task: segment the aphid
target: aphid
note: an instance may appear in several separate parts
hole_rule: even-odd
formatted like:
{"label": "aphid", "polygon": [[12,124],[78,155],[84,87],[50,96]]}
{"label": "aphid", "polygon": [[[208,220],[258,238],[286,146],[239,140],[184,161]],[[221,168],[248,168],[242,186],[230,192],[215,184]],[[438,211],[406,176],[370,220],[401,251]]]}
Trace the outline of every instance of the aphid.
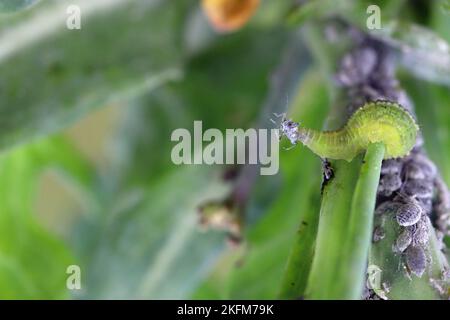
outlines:
{"label": "aphid", "polygon": [[412,161],[409,161],[404,168],[405,176],[406,179],[409,180],[411,179],[416,180],[425,179],[426,177],[424,170],[422,170],[421,166],[418,164]]}
{"label": "aphid", "polygon": [[330,162],[326,159],[324,159],[322,160],[323,178],[323,183],[325,184],[334,176],[334,172]]}
{"label": "aphid", "polygon": [[368,102],[355,112],[344,127],[336,131],[329,131],[323,132],[311,129],[301,127],[296,123],[289,120],[283,121],[281,129],[282,135],[286,135],[291,142],[296,141],[300,141],[311,150],[322,158],[351,160],[360,153],[366,150],[369,144],[379,142],[384,143],[386,148],[384,158],[387,159],[405,156],[413,148],[418,130],[418,127],[412,117],[406,110],[396,103],[385,101]]}
{"label": "aphid", "polygon": [[423,172],[424,172],[426,180],[427,179],[432,179],[436,176],[437,172],[437,169],[435,164],[431,161],[424,155],[420,153],[418,153],[414,156],[414,160],[415,164],[419,165]]}
{"label": "aphid", "polygon": [[202,6],[205,13],[213,27],[218,31],[223,32],[229,32],[241,28],[251,17],[259,4],[259,0],[202,0]]}
{"label": "aphid", "polygon": [[380,180],[378,188],[378,193],[381,195],[385,196],[389,196],[395,191],[399,189],[402,185],[402,181],[399,174],[386,174],[381,177]]}
{"label": "aphid", "polygon": [[421,206],[417,203],[418,202],[413,200],[410,202],[406,203],[399,206],[396,212],[396,219],[399,225],[404,226],[410,226],[416,224],[419,220],[423,212],[423,210]]}
{"label": "aphid", "polygon": [[[289,119],[286,119],[284,115],[280,126],[281,133],[280,137],[285,136],[290,140],[291,144],[295,145],[298,141],[299,135],[298,129],[300,124]],[[278,117],[280,115],[274,114]]]}
{"label": "aphid", "polygon": [[377,215],[387,214],[392,213],[397,211],[397,210],[402,204],[398,202],[392,201],[386,201],[377,206],[375,213]]}
{"label": "aphid", "polygon": [[420,205],[421,205],[424,210],[425,213],[429,214],[432,210],[432,199],[430,198],[418,198],[417,200]]}
{"label": "aphid", "polygon": [[361,83],[370,76],[376,66],[377,60],[377,55],[374,49],[369,47],[363,47],[359,49],[352,51],[344,56],[341,61],[340,70],[336,77],[341,85],[349,87],[354,86]]}
{"label": "aphid", "polygon": [[419,180],[407,180],[403,186],[402,188],[402,192],[411,197],[414,197],[423,199],[428,198],[432,198],[433,194],[433,182],[429,180],[426,180],[423,179]]}
{"label": "aphid", "polygon": [[407,250],[406,251],[406,264],[410,272],[414,274],[419,277],[421,277],[426,269],[427,262],[427,258],[425,252],[423,248],[419,246],[409,246]]}
{"label": "aphid", "polygon": [[395,159],[389,159],[384,161],[383,161],[381,169],[381,174],[385,175],[386,174],[400,174],[402,167],[402,163],[399,161]]}
{"label": "aphid", "polygon": [[425,244],[427,243],[429,239],[428,218],[427,216],[423,215],[416,225],[409,227],[412,232],[412,240],[415,245],[420,244]]}
{"label": "aphid", "polygon": [[412,242],[412,235],[410,230],[406,228],[400,233],[400,234],[397,238],[395,244],[393,252],[401,252],[405,251]]}
{"label": "aphid", "polygon": [[372,240],[374,243],[379,241],[385,238],[385,232],[383,227],[379,226],[378,226],[374,228],[373,233]]}

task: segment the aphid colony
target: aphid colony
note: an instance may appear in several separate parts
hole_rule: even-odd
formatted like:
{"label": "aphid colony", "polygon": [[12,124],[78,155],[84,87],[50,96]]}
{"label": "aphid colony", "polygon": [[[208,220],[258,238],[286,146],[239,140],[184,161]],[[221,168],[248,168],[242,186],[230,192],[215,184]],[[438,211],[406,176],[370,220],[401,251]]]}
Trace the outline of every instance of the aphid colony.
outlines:
{"label": "aphid colony", "polygon": [[[436,233],[438,250],[445,248],[442,235],[448,233],[449,225],[450,198],[447,187],[440,177],[435,166],[427,157],[422,148],[424,142],[422,136],[418,133],[412,152],[407,156],[383,161],[381,175],[377,195],[376,220],[381,222],[374,225],[373,240],[382,253],[379,263],[382,264],[388,260],[397,261],[391,255],[397,256],[408,278],[411,274],[422,276],[427,270],[431,257],[429,240],[431,235]],[[368,101],[387,100],[398,102],[414,117],[414,106],[407,93],[402,89],[396,77],[397,71],[394,55],[385,43],[369,36],[350,26],[346,26],[338,21],[328,23],[325,35],[330,42],[336,42],[348,36],[355,45],[341,59],[334,79],[337,86],[341,88],[347,107],[347,115],[352,114],[362,105]],[[367,292],[362,296],[366,299],[388,299],[391,284],[386,276],[387,270],[380,270],[381,290],[374,290],[374,286],[366,285]],[[449,291],[441,283],[450,279],[450,271],[443,267],[440,278],[429,277],[430,283],[442,297],[448,297]],[[389,229],[397,223],[398,227],[394,231],[394,242],[383,225],[381,221],[389,221]],[[388,252],[391,246],[394,252]],[[344,32],[337,32],[343,28]]]}
{"label": "aphid colony", "polygon": [[[445,219],[449,209],[447,200],[448,194],[446,187],[440,189],[435,187],[439,180],[436,167],[420,150],[414,150],[409,156],[401,161],[397,159],[386,160],[383,164],[378,192],[379,204],[376,210],[376,214],[393,214],[401,230],[393,246],[394,252],[405,255],[405,261],[408,271],[420,277],[425,271],[430,258],[425,249],[429,239],[430,216],[432,216],[434,224],[440,219]],[[444,223],[437,231],[442,235],[447,231],[447,227]],[[373,237],[374,241],[380,241],[379,230]]]}

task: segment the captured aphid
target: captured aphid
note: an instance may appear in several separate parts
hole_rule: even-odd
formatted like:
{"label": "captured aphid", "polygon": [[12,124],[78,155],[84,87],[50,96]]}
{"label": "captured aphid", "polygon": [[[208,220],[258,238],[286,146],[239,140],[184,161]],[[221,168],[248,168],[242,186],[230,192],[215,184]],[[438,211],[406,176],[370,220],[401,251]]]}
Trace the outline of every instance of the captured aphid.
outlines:
{"label": "captured aphid", "polygon": [[284,120],[280,129],[283,136],[284,135],[292,142],[300,141],[311,150],[322,158],[335,159],[341,159],[350,161],[357,155],[366,150],[370,143],[382,142],[386,147],[384,159],[400,157],[407,155],[414,146],[418,130],[418,127],[411,115],[403,108],[399,105],[395,103],[387,101],[376,101],[367,103],[353,114],[345,126],[339,130],[323,132],[302,127],[290,120]]}
{"label": "captured aphid", "polygon": [[300,124],[289,119],[285,119],[284,115],[280,126],[280,130],[281,132],[280,137],[285,136],[290,140],[291,144],[295,145],[298,141],[299,135],[298,129]]}
{"label": "captured aphid", "polygon": [[202,0],[202,7],[212,26],[219,32],[230,32],[241,28],[251,17],[259,4],[259,0]]}

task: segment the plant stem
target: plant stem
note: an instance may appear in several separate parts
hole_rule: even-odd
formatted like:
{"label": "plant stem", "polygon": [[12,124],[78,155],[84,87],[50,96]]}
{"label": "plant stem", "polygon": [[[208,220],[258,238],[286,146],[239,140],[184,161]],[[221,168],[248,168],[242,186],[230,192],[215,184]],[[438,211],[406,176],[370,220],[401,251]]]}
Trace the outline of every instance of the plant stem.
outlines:
{"label": "plant stem", "polygon": [[312,264],[307,287],[305,293],[306,297],[312,299],[338,299],[339,297],[333,291],[333,286],[336,281],[339,265],[342,261],[343,249],[343,245],[346,240],[348,229],[348,223],[350,216],[350,207],[359,172],[361,157],[357,157],[350,163],[344,160],[336,161],[331,162],[334,172],[334,177],[324,186],[323,191],[319,223],[314,258]]}
{"label": "plant stem", "polygon": [[308,298],[315,299],[357,299],[361,297],[365,275],[365,270],[372,233],[373,215],[382,161],[384,156],[385,148],[383,144],[378,143],[369,145],[362,165],[358,171],[361,158],[355,158],[350,164],[343,161],[336,162],[336,175],[324,191],[316,250],[306,293]]}
{"label": "plant stem", "polygon": [[385,151],[385,146],[381,143],[374,143],[369,146],[366,152],[354,193],[351,208],[347,240],[345,244],[344,259],[340,264],[339,275],[337,279],[335,291],[338,296],[343,299],[360,299],[362,294],[365,277],[368,255],[371,242],[373,226],[373,214],[375,206],[378,185],[380,177],[381,166]]}
{"label": "plant stem", "polygon": [[295,238],[294,243],[289,256],[285,273],[283,278],[279,295],[279,299],[294,299],[303,296],[312,262],[314,254],[315,238],[316,238],[319,216],[317,212],[313,210],[308,210],[303,217]]}

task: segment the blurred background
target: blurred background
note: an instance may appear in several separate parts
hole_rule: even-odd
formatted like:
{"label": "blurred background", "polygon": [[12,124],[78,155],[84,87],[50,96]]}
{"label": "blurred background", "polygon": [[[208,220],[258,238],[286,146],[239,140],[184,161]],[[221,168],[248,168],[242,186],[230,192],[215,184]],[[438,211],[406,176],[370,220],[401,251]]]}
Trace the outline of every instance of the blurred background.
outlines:
{"label": "blurred background", "polygon": [[[288,108],[290,116],[308,127],[321,128],[329,109],[330,95],[328,75],[319,65],[321,57],[310,48],[323,35],[305,32],[308,23],[333,14],[364,29],[368,4],[380,3],[382,23],[390,21],[413,23],[424,28],[421,32],[393,32],[385,36],[393,44],[410,50],[399,71],[400,82],[414,102],[429,155],[437,164],[446,182],[450,183],[449,91],[450,79],[450,18],[448,1],[435,0],[363,1],[356,0],[318,1],[261,0],[241,23],[224,29],[208,19],[200,1],[194,0],[74,0],[5,1],[0,6],[0,177],[0,298],[38,299],[42,298],[129,299],[260,299],[276,297],[290,247],[303,213],[311,210],[319,212],[321,164],[318,158],[300,146],[288,151],[280,150],[280,173],[273,176],[258,176],[252,167],[196,166],[174,165],[170,157],[173,145],[169,135],[177,128],[193,129],[193,120],[202,120],[204,129],[271,127],[272,112],[282,112]],[[243,195],[235,211],[239,234],[199,227],[199,207],[212,201],[221,201],[237,190]],[[69,265],[78,265],[81,271],[81,289],[69,290],[66,285]],[[81,9],[81,29],[70,30],[65,23],[72,13],[65,10],[72,3]],[[435,55],[423,58],[424,51]]]}

